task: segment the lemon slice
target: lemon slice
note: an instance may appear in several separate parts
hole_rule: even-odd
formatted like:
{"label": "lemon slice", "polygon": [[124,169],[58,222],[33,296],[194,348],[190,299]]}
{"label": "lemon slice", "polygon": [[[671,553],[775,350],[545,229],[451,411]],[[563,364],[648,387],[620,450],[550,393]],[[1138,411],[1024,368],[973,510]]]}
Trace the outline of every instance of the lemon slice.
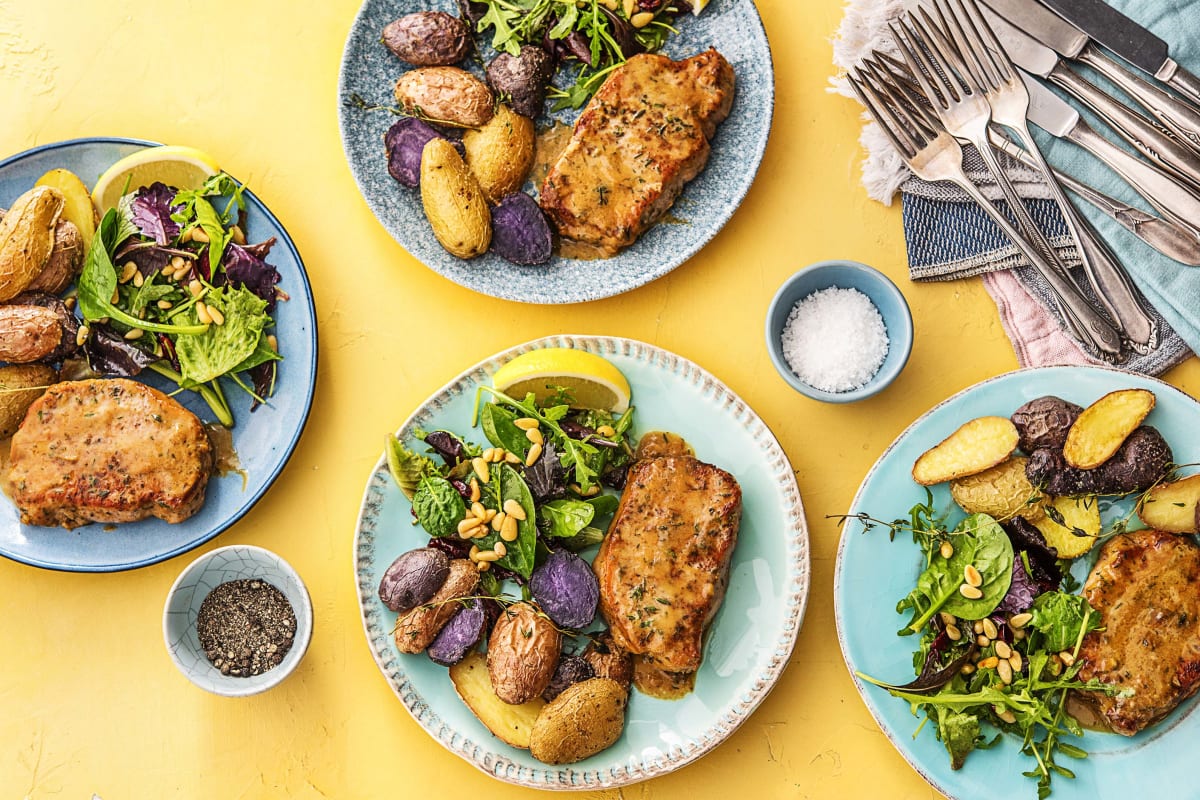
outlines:
{"label": "lemon slice", "polygon": [[709,3],[709,0],[690,0],[694,16],[695,15],[699,15]]}
{"label": "lemon slice", "polygon": [[138,151],[118,161],[106,170],[98,180],[92,192],[92,201],[101,214],[116,205],[126,188],[130,191],[159,182],[177,189],[199,189],[207,179],[218,172],[220,168],[213,157],[194,148],[182,146],[157,146]]}
{"label": "lemon slice", "polygon": [[583,351],[566,348],[546,348],[532,351],[521,355],[508,362],[494,374],[493,383],[496,389],[518,400],[531,392],[541,401],[554,395],[559,387],[568,391],[573,399],[572,407],[603,409],[622,414],[629,406],[631,391],[628,381],[618,369],[602,357]]}

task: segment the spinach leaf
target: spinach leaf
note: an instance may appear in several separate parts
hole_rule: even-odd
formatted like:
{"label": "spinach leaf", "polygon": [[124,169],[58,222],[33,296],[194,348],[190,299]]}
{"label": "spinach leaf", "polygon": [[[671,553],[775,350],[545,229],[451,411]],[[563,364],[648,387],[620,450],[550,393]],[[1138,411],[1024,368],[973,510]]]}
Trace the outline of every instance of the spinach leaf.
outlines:
{"label": "spinach leaf", "polygon": [[406,447],[390,432],[385,438],[385,453],[390,475],[398,486],[410,500],[413,499],[422,479],[428,476],[440,476],[439,468],[433,460],[415,453]]}
{"label": "spinach leaf", "polygon": [[457,533],[457,525],[466,517],[466,507],[463,498],[451,483],[443,477],[422,477],[412,502],[419,522],[430,535],[436,538],[443,538]]}
{"label": "spinach leaf", "polygon": [[481,425],[484,435],[492,445],[517,454],[524,458],[532,444],[524,431],[514,424],[518,416],[514,411],[490,402],[483,407],[481,414]]}
{"label": "spinach leaf", "polygon": [[545,530],[549,536],[557,538],[572,538],[590,524],[596,512],[592,505],[584,501],[570,500],[565,499],[552,501],[541,506],[538,513],[540,518],[545,524]]}
{"label": "spinach leaf", "polygon": [[[1102,625],[1100,615],[1091,609],[1086,599],[1081,596],[1055,591],[1041,594],[1034,602],[1031,610],[1033,617],[1029,625],[1045,637],[1043,641],[1044,649],[1053,653],[1073,648],[1078,640],[1089,631],[1097,629]],[[1086,630],[1083,629],[1086,618]]]}
{"label": "spinach leaf", "polygon": [[983,594],[981,598],[972,600],[957,592],[948,600],[940,610],[968,620],[981,619],[991,613],[1002,601],[1011,585],[1014,554],[1010,540],[996,520],[985,514],[975,514],[966,518],[957,528],[964,533],[973,531],[977,543],[970,560],[958,558],[958,553],[946,562],[961,583],[965,567],[972,563],[983,579],[980,589]]}
{"label": "spinach leaf", "polygon": [[611,495],[597,495],[584,501],[593,507],[596,517],[601,517],[614,514],[619,504],[618,497]]}
{"label": "spinach leaf", "polygon": [[602,542],[606,532],[596,527],[588,526],[583,529],[571,538],[562,539],[558,540],[558,544],[571,551],[576,553],[587,548],[598,544]]}
{"label": "spinach leaf", "polygon": [[[268,304],[246,289],[227,286],[209,290],[203,301],[224,315],[224,325],[210,325],[204,334],[196,336],[182,337],[175,343],[182,376],[192,385],[201,384],[228,373],[247,361],[258,351],[264,328],[271,322],[266,310]],[[187,316],[198,321],[194,307],[187,312]]]}
{"label": "spinach leaf", "polygon": [[[518,538],[514,542],[505,542],[506,554],[495,562],[498,566],[504,567],[525,578],[529,578],[535,565],[537,537],[536,524],[536,511],[532,496],[522,477],[512,466],[502,462],[492,466],[490,482],[485,486],[490,502],[484,505],[496,508],[502,508],[506,500],[512,499],[517,501],[525,511],[526,519],[518,522]],[[489,530],[488,535],[475,541],[480,550],[494,549],[496,542],[501,541],[498,532]]]}

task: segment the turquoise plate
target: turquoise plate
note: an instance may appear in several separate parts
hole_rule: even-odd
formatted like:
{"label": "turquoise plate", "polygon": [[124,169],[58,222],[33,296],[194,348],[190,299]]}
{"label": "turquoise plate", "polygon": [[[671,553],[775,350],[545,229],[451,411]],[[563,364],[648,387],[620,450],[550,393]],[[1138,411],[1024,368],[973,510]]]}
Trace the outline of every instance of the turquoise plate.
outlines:
{"label": "turquoise plate", "polygon": [[[397,617],[379,602],[377,591],[381,575],[397,556],[429,541],[412,522],[410,503],[394,484],[381,457],[368,480],[354,543],[356,582],[368,644],[386,680],[416,721],[445,747],[495,778],[531,788],[577,790],[617,787],[670,772],[702,756],[730,735],[764,699],[786,666],[802,622],[809,585],[809,553],[806,522],[794,473],[779,443],[753,411],[718,380],[685,358],[637,341],[605,337],[561,336],[533,341],[502,352],[465,372],[421,405],[397,432],[411,447],[413,428],[448,429],[467,435],[477,386],[490,384],[491,373],[514,356],[541,347],[572,347],[603,355],[630,379],[639,433],[661,428],[679,433],[693,445],[699,458],[731,471],[743,489],[743,515],[725,599],[710,628],[694,692],[677,701],[656,700],[634,691],[629,704],[624,732],[616,745],[580,763],[558,767],[546,765],[495,738],[458,698],[446,671],[423,655],[402,655],[395,648],[390,635]],[[471,439],[485,441],[477,429]]]}
{"label": "turquoise plate", "polygon": [[[1026,401],[1045,395],[1055,395],[1085,406],[1107,393],[1120,388],[1146,388],[1156,393],[1157,405],[1147,420],[1165,435],[1179,463],[1200,460],[1200,407],[1192,397],[1161,381],[1121,371],[1094,367],[1051,367],[1016,371],[983,382],[954,395],[915,421],[883,454],[865,478],[848,513],[889,520],[907,516],[910,506],[924,500],[924,490],[911,480],[911,467],[918,456],[971,418],[986,415],[1008,416]],[[889,542],[886,530],[877,528],[865,534],[860,523],[848,520],[843,531],[835,569],[835,611],[840,644],[848,668],[882,680],[902,683],[911,680],[914,639],[896,636],[905,619],[894,611],[896,603],[909,593],[920,570],[921,553],[906,535]],[[1054,776],[1052,800],[1124,800],[1141,796],[1182,797],[1194,782],[1194,760],[1189,746],[1200,738],[1200,716],[1194,715],[1195,701],[1188,701],[1162,722],[1132,738],[1100,732],[1086,732],[1080,744],[1091,756],[1081,761],[1060,756],[1059,763],[1077,773],[1075,780]],[[921,720],[911,714],[907,703],[855,678],[856,685],[873,717],[906,761],[940,793],[957,800],[988,798],[1037,798],[1036,781],[1020,774],[1033,768],[1033,761],[1019,753],[1019,742],[1006,736],[996,748],[972,752],[961,770],[951,770],[947,752],[928,726],[913,738]],[[954,507],[945,484],[934,487],[935,507],[944,511]],[[1087,558],[1078,560],[1072,573],[1082,581],[1091,567]],[[1127,500],[1116,509],[1105,509],[1105,522],[1129,510]]]}
{"label": "turquoise plate", "polygon": [[[753,0],[713,0],[700,16],[681,15],[678,20],[679,35],[670,37],[662,53],[679,60],[714,46],[734,67],[737,88],[730,116],[718,129],[706,169],[686,187],[670,213],[683,224],[658,224],[643,235],[634,245],[612,258],[588,261],[555,257],[546,266],[516,266],[490,253],[468,261],[451,256],[437,242],[422,209],[419,190],[403,186],[389,176],[383,136],[397,117],[383,110],[364,111],[352,105],[355,95],[376,106],[395,106],[393,84],[408,67],[380,43],[381,32],[388,23],[413,11],[438,10],[458,14],[455,0],[365,0],[354,22],[345,45],[339,80],[339,121],[344,149],[351,171],[368,206],[390,235],[415,258],[448,279],[480,293],[504,299],[543,304],[583,302],[623,293],[663,276],[698,252],[733,216],[752,183],[766,147],[774,105],[774,77],[771,55],[764,28]],[[553,115],[557,121],[572,123],[579,112],[566,110]],[[553,122],[546,115],[538,121],[540,127]],[[465,67],[480,71],[468,61]]]}
{"label": "turquoise plate", "polygon": [[[299,254],[281,223],[252,192],[247,191],[247,234],[252,242],[278,237],[268,260],[281,273],[280,287],[291,299],[277,303],[276,330],[284,360],[280,365],[276,392],[268,404],[250,413],[248,396],[239,390],[226,391],[236,420],[232,439],[247,479],[234,473],[210,480],[203,508],[190,519],[174,525],[155,519],[112,526],[93,524],[72,530],[21,525],[14,505],[0,497],[0,555],[38,567],[85,572],[111,572],[149,565],[188,551],[218,535],[247,513],[280,474],[298,441],[309,414],[314,390],[317,358],[317,330],[310,286]],[[0,207],[6,207],[48,170],[61,167],[73,171],[90,188],[103,171],[122,157],[156,143],[122,138],[86,138],[45,145],[0,161]],[[212,421],[211,411],[198,396],[185,391],[176,398],[205,421]],[[168,382],[151,375],[146,382],[168,392],[172,389]]]}

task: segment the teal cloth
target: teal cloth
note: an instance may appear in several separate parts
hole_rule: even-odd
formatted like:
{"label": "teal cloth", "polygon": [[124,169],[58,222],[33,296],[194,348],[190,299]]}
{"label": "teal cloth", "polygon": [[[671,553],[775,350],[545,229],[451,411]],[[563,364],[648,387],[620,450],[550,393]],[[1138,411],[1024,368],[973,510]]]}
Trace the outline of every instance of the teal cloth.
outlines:
{"label": "teal cloth", "polygon": [[[1080,202],[1076,204],[1109,243],[1147,298],[1194,352],[1200,352],[1200,267],[1187,267],[1158,253],[1090,204]],[[1189,71],[1200,75],[1200,0],[1107,0],[1110,4],[1149,29],[1169,43],[1171,57]],[[1033,132],[1051,164],[1109,195],[1140,208],[1151,210],[1146,201],[1101,162],[1073,143],[1054,138],[1034,127]],[[1069,101],[1101,135],[1124,146],[1124,141],[1077,103]],[[1078,64],[1070,65],[1118,97],[1125,97],[1096,73]],[[1127,100],[1131,107],[1142,110],[1133,100]]]}

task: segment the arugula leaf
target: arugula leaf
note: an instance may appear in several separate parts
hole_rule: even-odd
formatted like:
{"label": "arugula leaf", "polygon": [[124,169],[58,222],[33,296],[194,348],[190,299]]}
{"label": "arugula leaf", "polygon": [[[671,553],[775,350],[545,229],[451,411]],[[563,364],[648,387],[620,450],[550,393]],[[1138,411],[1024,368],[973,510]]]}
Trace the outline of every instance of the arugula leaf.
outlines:
{"label": "arugula leaf", "polygon": [[[271,321],[266,311],[266,303],[247,289],[227,286],[211,290],[204,296],[204,302],[224,314],[225,324],[211,325],[203,335],[180,338],[176,343],[176,352],[183,377],[192,384],[206,383],[237,368],[258,352],[264,329]],[[186,312],[189,318],[198,319],[194,308]]]}
{"label": "arugula leaf", "polygon": [[938,733],[951,757],[951,766],[955,771],[962,767],[968,754],[975,749],[982,737],[979,717],[969,713],[942,709],[938,721]]}
{"label": "arugula leaf", "polygon": [[1058,591],[1043,593],[1034,602],[1031,610],[1033,617],[1028,625],[1044,635],[1043,646],[1048,652],[1059,652],[1072,648],[1087,632],[1101,628],[1100,615],[1094,612],[1084,597]]}

